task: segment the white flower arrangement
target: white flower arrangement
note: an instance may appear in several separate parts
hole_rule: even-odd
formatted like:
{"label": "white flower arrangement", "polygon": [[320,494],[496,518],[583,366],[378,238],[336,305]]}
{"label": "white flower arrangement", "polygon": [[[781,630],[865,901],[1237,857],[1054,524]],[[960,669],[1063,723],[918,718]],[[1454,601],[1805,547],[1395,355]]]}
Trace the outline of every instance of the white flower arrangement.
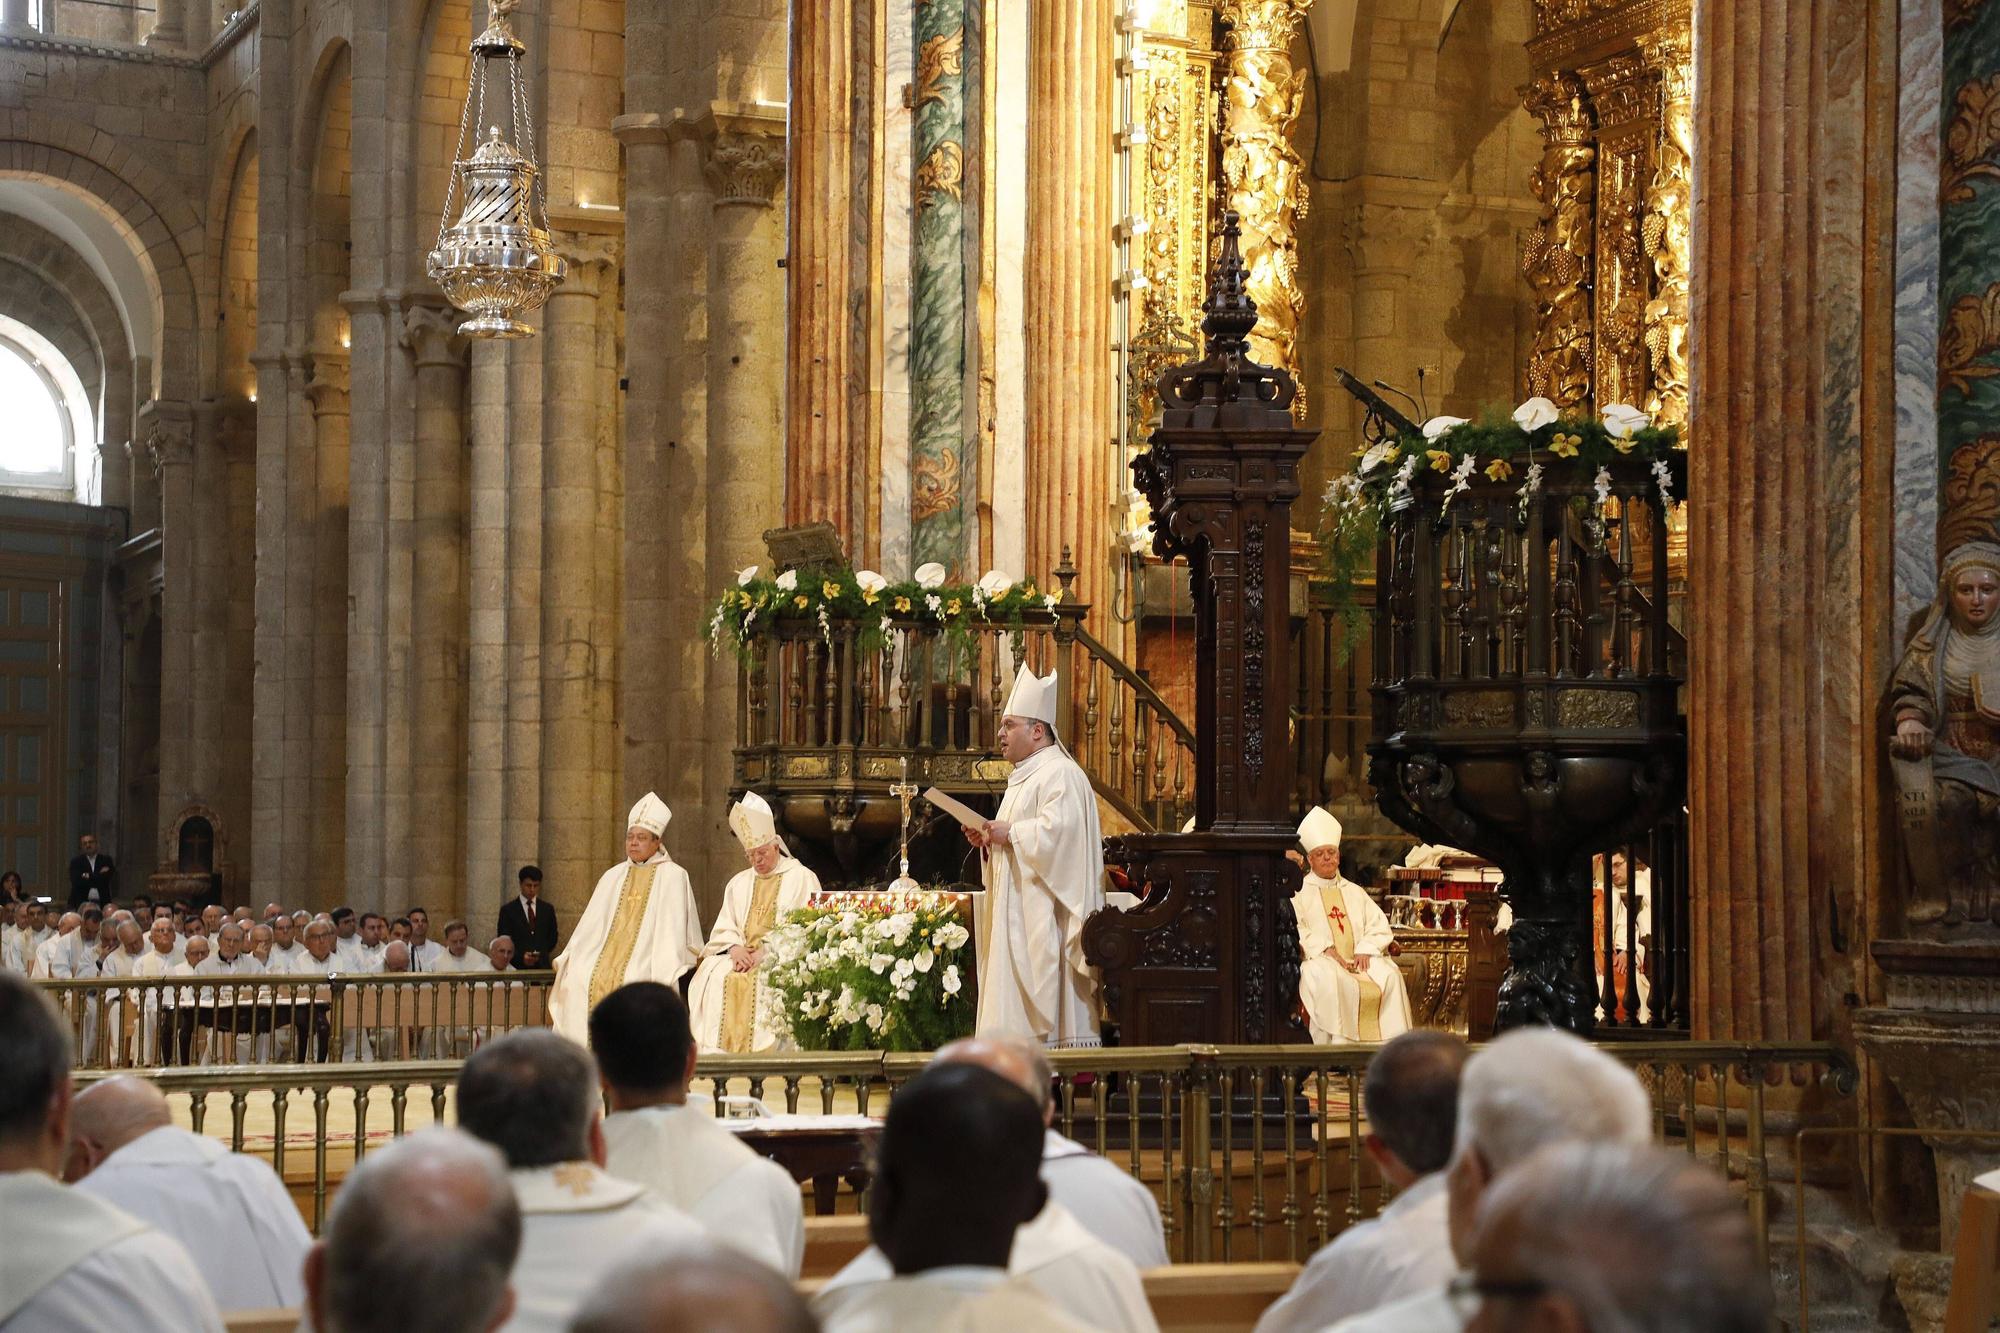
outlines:
{"label": "white flower arrangement", "polygon": [[1015,583],[1013,577],[996,569],[990,570],[979,579],[975,586],[976,593],[983,600],[991,600],[1004,595]]}
{"label": "white flower arrangement", "polygon": [[824,894],[786,916],[765,938],[770,957],[763,990],[764,1019],[804,1050],[930,1050],[972,1030],[973,1009],[959,965],[971,940],[951,893],[921,890],[910,893],[883,892]]}

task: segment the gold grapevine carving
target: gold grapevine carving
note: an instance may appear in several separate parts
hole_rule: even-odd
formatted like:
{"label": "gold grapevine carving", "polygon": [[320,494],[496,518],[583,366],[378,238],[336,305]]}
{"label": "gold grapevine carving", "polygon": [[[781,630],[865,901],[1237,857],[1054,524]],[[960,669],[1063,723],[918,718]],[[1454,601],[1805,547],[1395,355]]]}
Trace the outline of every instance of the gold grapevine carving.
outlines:
{"label": "gold grapevine carving", "polygon": [[1677,38],[1659,43],[1649,54],[1660,65],[1663,116],[1653,178],[1647,190],[1642,238],[1654,270],[1653,294],[1645,309],[1645,340],[1653,384],[1645,406],[1657,423],[1684,424],[1688,418],[1689,378],[1687,345],[1690,314],[1693,139],[1692,116],[1693,69],[1688,43]]}
{"label": "gold grapevine carving", "polygon": [[1549,398],[1562,408],[1585,403],[1592,387],[1593,347],[1590,289],[1594,274],[1596,234],[1596,148],[1590,141],[1595,123],[1582,82],[1570,73],[1545,74],[1530,86],[1525,107],[1544,124],[1544,155],[1531,173],[1530,186],[1541,206],[1541,218],[1524,246],[1523,271],[1536,300],[1536,325],[1527,374],[1530,393]]}

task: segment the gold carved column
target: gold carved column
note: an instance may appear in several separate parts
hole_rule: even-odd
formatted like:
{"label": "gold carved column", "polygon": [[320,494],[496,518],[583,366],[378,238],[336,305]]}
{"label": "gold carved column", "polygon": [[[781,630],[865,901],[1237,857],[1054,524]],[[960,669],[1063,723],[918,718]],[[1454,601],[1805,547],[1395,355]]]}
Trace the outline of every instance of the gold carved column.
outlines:
{"label": "gold carved column", "polygon": [[[1242,228],[1242,252],[1249,271],[1247,287],[1260,316],[1249,343],[1253,360],[1283,368],[1299,379],[1298,334],[1305,298],[1298,279],[1297,226],[1308,208],[1309,190],[1304,164],[1292,144],[1292,130],[1303,103],[1308,70],[1294,67],[1291,51],[1300,23],[1313,0],[1225,0],[1222,13],[1228,26],[1224,46],[1222,165],[1224,207],[1238,213]],[[1301,391],[1293,405],[1302,418],[1307,403]]]}
{"label": "gold carved column", "polygon": [[1537,298],[1537,322],[1528,372],[1528,389],[1566,406],[1646,405],[1661,421],[1682,422],[1686,417],[1689,245],[1693,172],[1691,0],[1536,0],[1536,34],[1529,47],[1536,74],[1524,102],[1542,124],[1546,151],[1531,181],[1544,215],[1523,251],[1524,272]]}

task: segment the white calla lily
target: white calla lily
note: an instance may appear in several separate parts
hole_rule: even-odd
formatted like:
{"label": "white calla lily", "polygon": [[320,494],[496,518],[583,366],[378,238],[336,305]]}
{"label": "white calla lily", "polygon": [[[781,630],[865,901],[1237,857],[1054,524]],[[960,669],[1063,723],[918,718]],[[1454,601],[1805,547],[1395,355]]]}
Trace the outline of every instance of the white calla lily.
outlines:
{"label": "white calla lily", "polygon": [[1435,442],[1446,433],[1458,426],[1467,424],[1467,418],[1448,416],[1436,416],[1424,422],[1421,429],[1424,437],[1427,441]]}
{"label": "white calla lily", "polygon": [[787,570],[776,577],[776,584],[780,589],[788,592],[795,591],[797,587],[798,578],[796,570]]}
{"label": "white calla lily", "polygon": [[914,575],[915,581],[924,589],[935,589],[943,585],[946,575],[945,567],[940,563],[931,562],[918,567]]}
{"label": "white calla lily", "polygon": [[1626,404],[1613,404],[1603,410],[1602,419],[1607,431],[1613,436],[1620,439],[1629,439],[1635,434],[1651,425],[1651,417],[1645,412]]}
{"label": "white calla lily", "polygon": [[981,577],[976,585],[982,595],[990,600],[1004,595],[1014,584],[1015,580],[1009,575],[997,569],[989,571]]}
{"label": "white calla lily", "polygon": [[887,585],[887,579],[878,572],[870,570],[857,571],[855,576],[856,584],[863,594],[873,594],[881,592]]}
{"label": "white calla lily", "polygon": [[1365,476],[1395,454],[1398,445],[1392,442],[1383,442],[1374,445],[1364,452],[1357,467],[1358,475]]}
{"label": "white calla lily", "polygon": [[737,582],[739,587],[747,586],[756,576],[760,567],[754,564],[738,571]]}
{"label": "white calla lily", "polygon": [[1560,412],[1552,400],[1542,396],[1535,396],[1525,401],[1514,412],[1513,421],[1524,432],[1532,433],[1554,423],[1558,418]]}

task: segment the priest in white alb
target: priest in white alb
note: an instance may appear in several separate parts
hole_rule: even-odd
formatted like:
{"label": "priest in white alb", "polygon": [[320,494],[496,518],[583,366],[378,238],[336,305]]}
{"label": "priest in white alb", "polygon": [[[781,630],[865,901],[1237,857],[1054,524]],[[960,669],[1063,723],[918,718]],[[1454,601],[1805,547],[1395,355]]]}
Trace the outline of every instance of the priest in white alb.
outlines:
{"label": "priest in white alb", "polygon": [[602,1122],[608,1174],[643,1186],[655,1196],[690,1215],[718,1240],[757,1259],[791,1280],[799,1277],[806,1248],[801,1190],[788,1170],[750,1148],[715,1115],[712,1101],[688,1093],[699,1048],[690,1030],[688,1009],[672,987],[640,982],[615,991],[591,1012],[590,1043],[611,1113]]}
{"label": "priest in white alb", "polygon": [[672,813],[656,794],[649,792],[629,811],[626,844],[627,860],[607,871],[598,882],[564,952],[556,958],[548,1004],[551,1026],[580,1045],[587,1044],[588,1011],[603,997],[629,981],[652,980],[673,986],[698,960],[703,938],[688,875],[667,854],[660,841]]}
{"label": "priest in white alb", "polygon": [[982,853],[982,878],[989,897],[990,922],[979,947],[976,1031],[981,1035],[1014,1036],[1054,1048],[1099,1046],[1094,978],[1083,957],[1084,920],[1104,905],[1102,836],[1095,795],[1086,774],[1062,747],[1055,732],[1057,676],[1040,677],[1025,667],[1017,675],[996,735],[1001,753],[1014,767],[996,817],[965,835]]}
{"label": "priest in white alb", "polygon": [[1299,988],[1313,1042],[1321,1044],[1384,1041],[1409,1029],[1412,1019],[1403,975],[1387,952],[1394,935],[1387,917],[1364,889],[1340,875],[1341,824],[1331,813],[1316,805],[1299,825],[1299,838],[1308,858],[1308,870],[1292,905],[1297,918],[1302,961]]}
{"label": "priest in white alb", "polygon": [[704,1049],[736,1053],[763,1051],[775,1046],[782,1036],[761,1013],[762,976],[768,957],[763,938],[786,913],[803,907],[822,886],[812,870],[791,857],[776,830],[772,808],[752,790],[733,807],[728,821],[750,863],[727,883],[720,911],[688,993],[695,1038]]}
{"label": "priest in white alb", "polygon": [[226,1144],[175,1126],[166,1097],[151,1083],[121,1075],[85,1088],[73,1101],[68,1176],[79,1189],[120,1208],[187,1245],[223,1311],[297,1306],[303,1297],[302,1266],[312,1241],[280,1177],[259,1157],[231,1152]]}

